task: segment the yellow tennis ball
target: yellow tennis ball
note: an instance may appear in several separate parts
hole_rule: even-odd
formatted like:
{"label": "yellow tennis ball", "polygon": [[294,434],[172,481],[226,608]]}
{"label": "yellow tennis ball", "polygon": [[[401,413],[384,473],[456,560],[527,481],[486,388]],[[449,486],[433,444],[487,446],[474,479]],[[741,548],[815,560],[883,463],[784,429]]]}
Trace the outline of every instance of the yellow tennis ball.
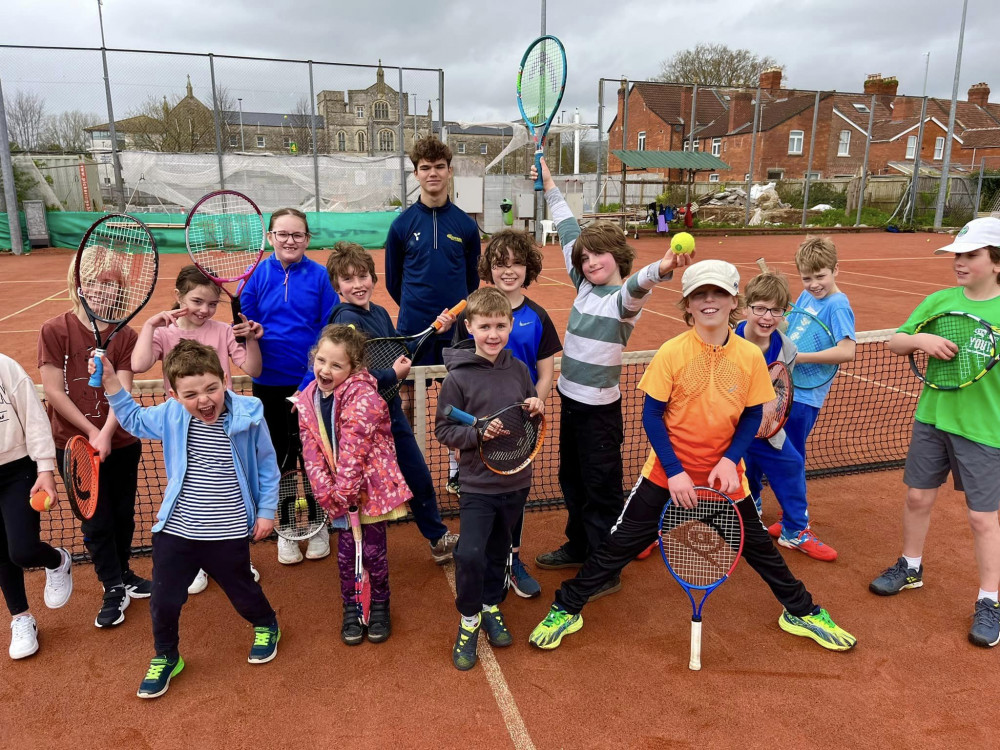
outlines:
{"label": "yellow tennis ball", "polygon": [[306,497],[299,497],[296,501],[296,510],[300,511],[304,511],[308,509],[308,503]]}
{"label": "yellow tennis ball", "polygon": [[676,254],[689,254],[695,251],[695,240],[693,236],[686,232],[679,232],[671,238],[671,250]]}

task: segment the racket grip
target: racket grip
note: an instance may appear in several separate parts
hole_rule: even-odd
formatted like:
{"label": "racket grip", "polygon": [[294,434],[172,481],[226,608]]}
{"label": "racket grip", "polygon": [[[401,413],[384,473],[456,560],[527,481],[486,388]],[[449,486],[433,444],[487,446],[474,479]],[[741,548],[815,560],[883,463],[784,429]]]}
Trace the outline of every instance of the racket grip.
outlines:
{"label": "racket grip", "polygon": [[102,349],[95,349],[94,354],[95,370],[88,380],[88,385],[91,387],[97,388],[101,387],[103,375],[103,363],[101,358],[106,354],[106,350]]}
{"label": "racket grip", "polygon": [[444,416],[451,421],[470,426],[475,426],[477,422],[477,418],[449,404],[444,411]]}
{"label": "racket grip", "polygon": [[[231,298],[231,306],[234,326],[238,325],[242,322],[240,318],[241,312],[241,307],[238,295]],[[238,336],[234,338],[239,345],[246,345],[246,336]]]}
{"label": "racket grip", "polygon": [[534,190],[539,192],[544,190],[542,174],[541,159],[544,153],[543,147],[535,151],[534,157],[535,161],[535,167],[537,176],[534,185]]}
{"label": "racket grip", "polygon": [[[464,299],[448,310],[450,314],[457,316],[463,312],[467,305],[467,300]],[[443,326],[437,319],[431,324],[435,330],[439,330]]]}
{"label": "racket grip", "polygon": [[693,671],[699,671],[701,668],[701,647],[702,625],[702,621],[693,619],[691,623],[691,651],[690,656],[689,669]]}

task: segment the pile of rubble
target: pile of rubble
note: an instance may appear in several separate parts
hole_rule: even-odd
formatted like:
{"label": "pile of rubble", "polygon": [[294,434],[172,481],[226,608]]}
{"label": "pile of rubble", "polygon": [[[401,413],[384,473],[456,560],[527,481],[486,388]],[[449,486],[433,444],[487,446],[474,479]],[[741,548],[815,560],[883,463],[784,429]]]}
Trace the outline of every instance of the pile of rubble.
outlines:
{"label": "pile of rubble", "polygon": [[[749,224],[755,226],[766,224],[779,224],[799,221],[801,214],[800,209],[792,209],[791,205],[782,201],[775,189],[774,182],[761,185],[754,185],[750,192],[750,204],[753,211]],[[725,223],[742,223],[747,201],[747,192],[741,188],[736,186],[702,196],[697,202],[703,220]]]}

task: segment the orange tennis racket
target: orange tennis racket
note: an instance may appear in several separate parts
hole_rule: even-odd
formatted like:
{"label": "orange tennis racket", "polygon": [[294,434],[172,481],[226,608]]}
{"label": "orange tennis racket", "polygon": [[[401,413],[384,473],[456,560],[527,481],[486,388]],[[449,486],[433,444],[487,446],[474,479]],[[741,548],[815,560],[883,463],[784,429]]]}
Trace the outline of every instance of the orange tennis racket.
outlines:
{"label": "orange tennis racket", "polygon": [[100,460],[98,451],[82,436],[77,435],[71,438],[66,445],[63,458],[63,476],[70,506],[75,516],[82,521],[90,520],[96,512],[98,496]]}

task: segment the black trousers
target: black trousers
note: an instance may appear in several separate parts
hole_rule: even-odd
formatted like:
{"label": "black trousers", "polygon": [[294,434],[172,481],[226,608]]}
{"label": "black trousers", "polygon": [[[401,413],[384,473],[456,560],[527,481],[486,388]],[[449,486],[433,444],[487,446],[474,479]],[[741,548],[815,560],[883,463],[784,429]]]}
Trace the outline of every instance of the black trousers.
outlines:
{"label": "black trousers", "polygon": [[462,615],[472,617],[481,611],[483,604],[492,605],[501,603],[506,595],[506,573],[511,544],[511,531],[517,519],[522,515],[529,490],[525,489],[501,494],[482,494],[463,492],[460,498],[460,511],[461,533],[454,554],[456,570],[456,607]]}
{"label": "black trousers", "polygon": [[[623,568],[638,554],[657,539],[660,515],[669,498],[669,491],[642,477],[630,495],[620,519],[599,549],[588,558],[576,577],[563,582],[555,597],[556,603],[571,614],[579,613],[590,597],[606,582],[619,575]],[[761,521],[750,495],[735,504],[741,515],[744,528],[744,542],[742,556],[764,581],[781,604],[793,615],[804,616],[813,613],[814,605],[811,595],[802,582],[792,574]]]}
{"label": "black trousers", "polygon": [[158,531],[153,536],[153,588],[150,605],[155,650],[158,655],[177,656],[179,640],[178,629],[181,610],[188,597],[187,589],[199,569],[203,569],[222,589],[238,613],[254,626],[272,626],[276,624],[276,615],[250,568],[249,538],[207,541],[191,540]]}
{"label": "black trousers", "polygon": [[292,462],[300,452],[299,429],[297,413],[292,409],[292,405],[287,399],[297,391],[296,386],[274,386],[262,385],[255,382],[252,385],[252,394],[262,402],[265,421],[274,447],[279,468],[283,472],[296,468]]}
{"label": "black trousers", "polygon": [[37,479],[37,466],[29,457],[24,457],[0,466],[0,588],[10,614],[15,616],[29,609],[25,591],[23,570],[27,568],[40,567],[55,569],[62,563],[62,558],[58,551],[40,539],[40,514],[31,508],[28,501],[31,488]]}
{"label": "black trousers", "polygon": [[[135,526],[135,502],[142,447],[140,442],[112,450],[101,464],[99,474],[99,493],[95,513],[91,519],[80,522],[85,545],[92,558],[96,575],[106,589],[122,584],[122,575],[128,571]],[[57,465],[62,466],[64,450],[57,450]]]}
{"label": "black trousers", "polygon": [[624,504],[621,446],[624,438],[621,399],[606,405],[587,405],[561,395],[559,480],[568,512],[564,549],[575,559],[584,560],[597,550],[607,537]]}

